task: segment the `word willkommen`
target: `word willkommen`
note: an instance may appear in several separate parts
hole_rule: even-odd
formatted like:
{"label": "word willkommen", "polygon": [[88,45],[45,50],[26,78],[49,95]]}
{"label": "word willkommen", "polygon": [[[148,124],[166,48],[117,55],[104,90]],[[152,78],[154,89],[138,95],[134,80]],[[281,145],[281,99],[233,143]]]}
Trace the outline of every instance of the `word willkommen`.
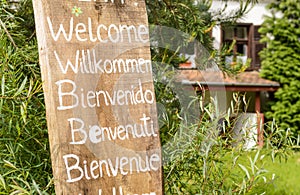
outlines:
{"label": "word willkommen", "polygon": [[96,53],[95,49],[90,50],[77,50],[76,53],[74,63],[69,58],[66,62],[62,62],[58,53],[54,50],[54,54],[59,66],[62,73],[66,74],[70,72],[85,74],[101,74],[106,73],[104,74],[125,73],[137,73],[141,74],[148,73],[152,72],[151,62],[150,60],[146,60],[142,58],[136,59],[116,59],[112,60],[106,59],[97,59]]}

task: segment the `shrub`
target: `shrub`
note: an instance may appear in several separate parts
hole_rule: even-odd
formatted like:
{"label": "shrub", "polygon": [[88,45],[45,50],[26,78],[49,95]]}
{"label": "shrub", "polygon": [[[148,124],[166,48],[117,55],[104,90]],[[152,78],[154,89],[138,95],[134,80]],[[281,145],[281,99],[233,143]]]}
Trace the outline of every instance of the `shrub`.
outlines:
{"label": "shrub", "polygon": [[[37,45],[35,37],[31,1],[22,1],[22,9],[15,13],[8,9],[6,0],[1,0],[0,11],[1,26],[0,31],[0,77],[1,81],[0,90],[0,194],[55,194],[52,176],[44,105],[37,51]],[[210,103],[204,107],[201,103],[201,96],[189,97],[190,101],[185,102],[184,108],[176,96],[177,94],[172,92],[169,83],[158,79],[156,85],[157,101],[165,106],[165,110],[161,112],[161,136],[164,147],[164,175],[165,181],[164,185],[166,194],[229,194],[255,192],[261,186],[265,186],[270,179],[264,179],[265,171],[263,166],[264,154],[260,151],[246,152],[242,150],[242,143],[235,148],[230,147],[233,140],[229,137],[221,137],[216,129],[220,129],[220,119],[225,118],[227,122],[222,123],[222,127],[231,129],[232,124],[229,120],[229,114],[219,114],[215,105]],[[289,146],[288,144],[278,144],[270,142],[267,154],[285,156]],[[186,123],[187,116],[185,110],[193,107],[201,111],[199,118],[191,118],[192,123]],[[277,134],[276,139],[281,143],[281,136]],[[175,72],[166,72],[171,75]],[[280,145],[282,150],[278,150]],[[163,73],[161,78],[165,77]]]}
{"label": "shrub", "polygon": [[260,53],[262,58],[262,68],[261,75],[266,78],[280,83],[281,87],[275,94],[275,100],[271,107],[271,111],[266,115],[270,121],[274,118],[279,126],[283,129],[290,128],[292,132],[296,135],[300,133],[299,129],[300,125],[300,73],[299,75],[300,69],[300,44],[299,40],[300,34],[300,23],[299,19],[300,15],[300,6],[298,1],[292,0],[284,0],[280,1],[278,0],[269,4],[268,7],[273,15],[266,18],[260,30],[263,36],[262,41],[267,43],[267,47]]}

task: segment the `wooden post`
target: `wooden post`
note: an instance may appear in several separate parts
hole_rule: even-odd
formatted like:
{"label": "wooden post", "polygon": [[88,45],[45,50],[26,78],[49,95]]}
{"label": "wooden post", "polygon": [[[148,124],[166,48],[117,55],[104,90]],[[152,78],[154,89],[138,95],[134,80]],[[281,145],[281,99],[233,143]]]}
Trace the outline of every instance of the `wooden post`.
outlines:
{"label": "wooden post", "polygon": [[264,114],[262,113],[257,113],[257,137],[258,141],[257,139],[258,145],[259,147],[263,147],[263,128],[264,118]]}
{"label": "wooden post", "polygon": [[258,144],[261,148],[263,145],[263,127],[262,127],[264,119],[264,115],[261,112],[261,104],[260,95],[260,91],[258,91],[257,93],[256,91],[255,104],[255,110],[257,114],[257,138]]}
{"label": "wooden post", "polygon": [[260,91],[259,91],[255,93],[255,111],[256,113],[260,113],[261,111],[261,104],[260,95]]}
{"label": "wooden post", "polygon": [[146,9],[144,0],[121,0],[117,1],[103,0],[33,0],[41,70],[43,80],[52,163],[56,194],[107,195],[105,194],[122,195],[144,194],[157,195],[162,194],[162,174],[160,141],[159,137],[154,89],[153,85]]}

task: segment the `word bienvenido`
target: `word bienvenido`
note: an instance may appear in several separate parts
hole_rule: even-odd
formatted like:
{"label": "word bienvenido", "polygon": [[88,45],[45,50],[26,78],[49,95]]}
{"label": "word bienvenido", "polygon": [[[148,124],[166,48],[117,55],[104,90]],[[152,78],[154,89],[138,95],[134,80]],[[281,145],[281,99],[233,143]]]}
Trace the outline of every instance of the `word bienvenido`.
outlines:
{"label": "word bienvenido", "polygon": [[[71,80],[66,79],[55,82],[58,86],[58,92],[59,106],[56,108],[59,110],[68,110],[73,109],[79,106],[83,108],[95,108],[103,106],[119,106],[128,105],[149,104],[153,104],[155,100],[155,96],[153,91],[149,89],[143,89],[142,83],[140,79],[138,81],[138,86],[136,87],[132,85],[130,89],[127,90],[123,89],[118,89],[111,92],[104,90],[99,90],[95,91],[93,90],[89,90],[85,91],[83,88],[77,89],[77,84]],[[68,91],[63,91],[64,88],[68,89]],[[71,97],[73,101],[69,101]]]}

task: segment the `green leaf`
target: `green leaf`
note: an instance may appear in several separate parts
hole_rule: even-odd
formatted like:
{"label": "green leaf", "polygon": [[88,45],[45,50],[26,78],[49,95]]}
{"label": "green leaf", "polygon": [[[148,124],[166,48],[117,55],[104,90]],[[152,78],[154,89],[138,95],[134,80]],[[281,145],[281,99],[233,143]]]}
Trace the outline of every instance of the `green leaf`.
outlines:
{"label": "green leaf", "polygon": [[2,175],[0,173],[0,184],[3,189],[6,190],[6,183]]}
{"label": "green leaf", "polygon": [[26,76],[22,83],[20,87],[19,87],[17,91],[14,95],[13,97],[15,97],[21,94],[23,91],[26,85],[27,81],[27,77]]}
{"label": "green leaf", "polygon": [[248,180],[250,180],[250,175],[246,167],[240,164],[238,164],[240,168],[244,171],[246,175]]}

